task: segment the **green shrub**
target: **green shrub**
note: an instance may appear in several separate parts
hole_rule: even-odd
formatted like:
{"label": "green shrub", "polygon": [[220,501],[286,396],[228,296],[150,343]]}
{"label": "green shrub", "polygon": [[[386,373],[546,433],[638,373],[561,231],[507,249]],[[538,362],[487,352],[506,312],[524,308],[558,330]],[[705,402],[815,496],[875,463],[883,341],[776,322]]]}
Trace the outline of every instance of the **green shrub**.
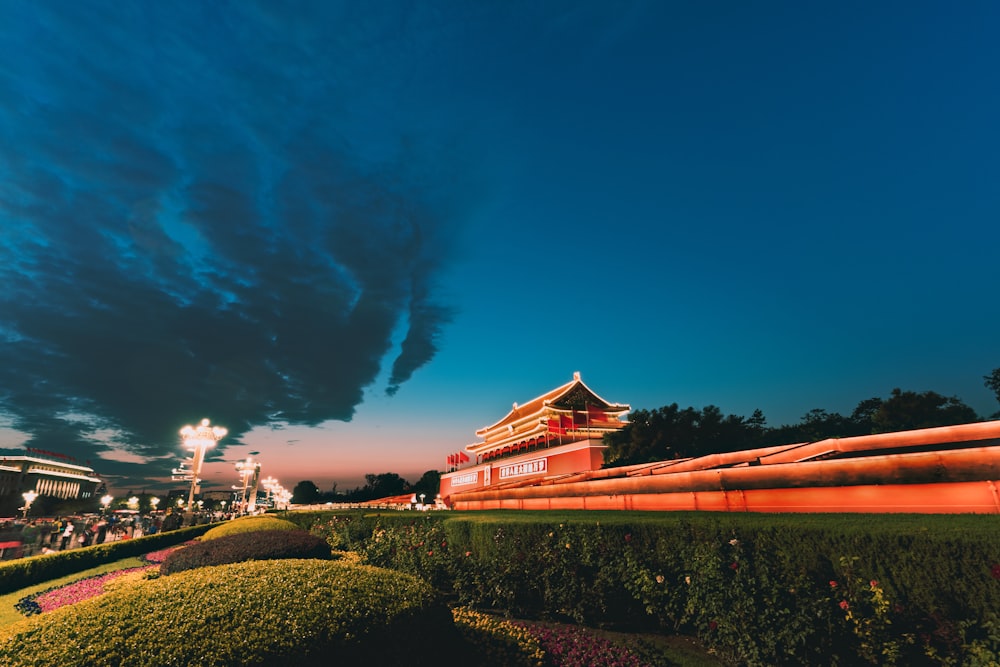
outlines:
{"label": "green shrub", "polygon": [[[628,512],[492,511],[377,515],[343,512],[312,516],[312,531],[357,550],[363,562],[415,574],[456,597],[461,604],[525,618],[567,620],[633,631],[655,629],[670,633],[693,634],[730,662],[749,665],[875,664],[1000,665],[1000,517],[993,515],[788,515]],[[361,527],[371,530],[366,540],[357,538]]]}
{"label": "green shrub", "polygon": [[37,584],[126,558],[137,556],[185,542],[200,536],[212,526],[204,524],[127,540],[117,541],[43,555],[38,555],[0,563],[0,594],[4,594]]}
{"label": "green shrub", "polygon": [[371,567],[345,564],[341,561],[287,560],[248,562],[194,570],[124,586],[99,597],[21,621],[0,632],[0,663],[8,667],[84,667],[115,665],[227,667],[231,666],[337,664],[437,665],[440,647],[452,644],[458,637],[449,611],[431,587],[415,577]]}
{"label": "green shrub", "polygon": [[235,519],[216,526],[207,531],[202,537],[203,541],[216,539],[228,535],[252,532],[262,530],[301,530],[298,526],[292,522],[265,515]]}
{"label": "green shrub", "polygon": [[232,534],[187,546],[170,553],[160,567],[161,574],[168,575],[200,567],[242,562],[250,560],[271,560],[299,558],[331,559],[330,546],[321,538],[300,530],[260,530],[252,532]]}

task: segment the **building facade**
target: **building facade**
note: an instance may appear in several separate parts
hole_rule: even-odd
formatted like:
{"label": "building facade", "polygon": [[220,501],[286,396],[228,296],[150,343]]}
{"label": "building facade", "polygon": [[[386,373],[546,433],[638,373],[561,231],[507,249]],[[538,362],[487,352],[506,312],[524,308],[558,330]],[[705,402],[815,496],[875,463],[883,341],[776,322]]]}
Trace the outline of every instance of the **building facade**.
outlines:
{"label": "building facade", "polygon": [[582,381],[579,373],[575,373],[571,381],[521,405],[514,403],[512,408],[500,421],[475,431],[480,441],[467,445],[457,460],[461,462],[451,471],[441,474],[440,499],[449,506],[453,495],[470,491],[504,487],[528,481],[598,469],[603,465],[604,435],[622,428],[626,424],[620,419],[630,411],[630,405],[609,402],[599,396]]}
{"label": "building facade", "polygon": [[12,503],[23,503],[22,494],[32,490],[39,496],[48,496],[64,500],[86,499],[93,498],[102,481],[90,467],[64,462],[59,462],[32,456],[5,456],[0,461],[0,504],[6,507]]}

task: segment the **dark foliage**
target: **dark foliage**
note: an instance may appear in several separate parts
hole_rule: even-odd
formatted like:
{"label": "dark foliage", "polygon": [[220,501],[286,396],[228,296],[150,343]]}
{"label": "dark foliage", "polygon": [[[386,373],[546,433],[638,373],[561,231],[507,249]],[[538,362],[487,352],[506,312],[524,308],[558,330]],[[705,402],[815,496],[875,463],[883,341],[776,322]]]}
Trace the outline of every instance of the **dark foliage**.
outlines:
{"label": "dark foliage", "polygon": [[170,554],[161,566],[161,574],[167,575],[195,568],[254,560],[271,560],[296,558],[331,559],[331,549],[324,539],[302,531],[276,530],[264,530],[230,535],[192,545],[178,550]]}

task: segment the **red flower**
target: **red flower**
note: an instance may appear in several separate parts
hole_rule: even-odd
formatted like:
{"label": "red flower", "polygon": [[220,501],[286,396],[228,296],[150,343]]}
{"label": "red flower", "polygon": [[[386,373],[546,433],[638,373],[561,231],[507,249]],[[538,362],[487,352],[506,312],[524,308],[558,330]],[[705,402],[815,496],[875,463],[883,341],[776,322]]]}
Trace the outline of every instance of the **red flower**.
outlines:
{"label": "red flower", "polygon": [[736,562],[732,562],[729,567],[736,572],[739,568],[739,564]]}
{"label": "red flower", "polygon": [[839,604],[840,608],[844,610],[848,610],[850,605],[849,604],[847,600],[842,600]]}
{"label": "red flower", "polygon": [[708,627],[710,631],[715,631],[718,627],[718,625],[716,621],[710,621]]}
{"label": "red flower", "polygon": [[632,538],[631,534],[629,533],[624,536],[624,538],[626,543],[627,543],[631,542]]}
{"label": "red flower", "polygon": [[994,564],[991,568],[991,574],[994,579],[1000,580],[1000,563]]}
{"label": "red flower", "polygon": [[831,580],[828,585],[832,588],[836,588],[838,585],[838,584],[835,580]]}

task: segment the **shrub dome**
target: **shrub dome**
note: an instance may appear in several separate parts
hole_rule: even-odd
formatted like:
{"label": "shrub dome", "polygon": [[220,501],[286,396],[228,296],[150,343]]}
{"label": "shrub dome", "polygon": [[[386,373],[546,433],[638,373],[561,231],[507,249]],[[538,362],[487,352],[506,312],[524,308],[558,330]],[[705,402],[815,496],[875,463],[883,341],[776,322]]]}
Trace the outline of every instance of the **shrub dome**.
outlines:
{"label": "shrub dome", "polygon": [[287,560],[257,561],[204,568],[130,584],[93,599],[20,621],[0,632],[0,663],[8,667],[91,667],[95,665],[193,666],[212,667],[271,665],[353,664],[429,665],[436,654],[433,645],[453,640],[455,629],[449,611],[429,585],[415,577],[383,569],[335,561]]}
{"label": "shrub dome", "polygon": [[236,519],[223,523],[210,529],[201,537],[202,542],[218,538],[228,535],[251,532],[262,530],[303,530],[299,526],[289,521],[269,516],[255,516]]}
{"label": "shrub dome", "polygon": [[260,530],[251,532],[232,534],[186,546],[170,553],[160,567],[161,574],[168,575],[195,568],[242,562],[252,560],[271,560],[301,558],[312,558],[326,560],[331,559],[331,549],[324,539],[300,530]]}

